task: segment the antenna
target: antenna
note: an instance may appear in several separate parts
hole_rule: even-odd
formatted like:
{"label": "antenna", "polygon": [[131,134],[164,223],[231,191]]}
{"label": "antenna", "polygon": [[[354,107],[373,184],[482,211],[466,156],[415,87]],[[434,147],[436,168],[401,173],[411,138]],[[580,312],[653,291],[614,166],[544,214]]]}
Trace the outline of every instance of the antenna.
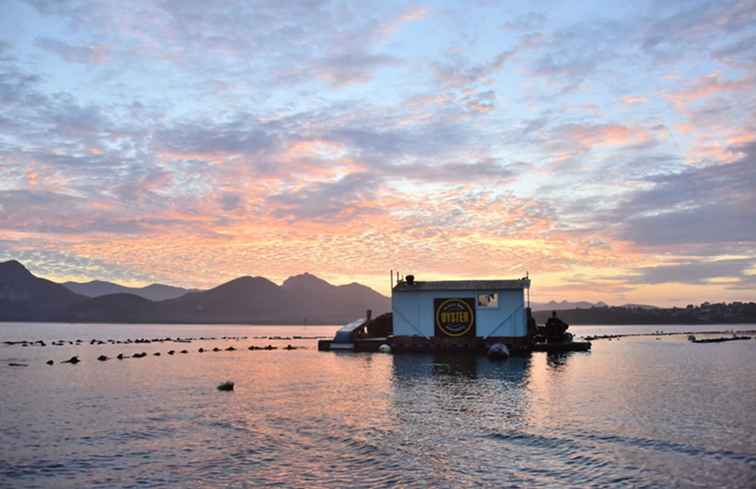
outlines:
{"label": "antenna", "polygon": [[[528,282],[527,293],[527,307],[529,308],[531,307],[530,302],[530,285]],[[526,279],[530,280],[529,279],[529,273],[526,269]]]}

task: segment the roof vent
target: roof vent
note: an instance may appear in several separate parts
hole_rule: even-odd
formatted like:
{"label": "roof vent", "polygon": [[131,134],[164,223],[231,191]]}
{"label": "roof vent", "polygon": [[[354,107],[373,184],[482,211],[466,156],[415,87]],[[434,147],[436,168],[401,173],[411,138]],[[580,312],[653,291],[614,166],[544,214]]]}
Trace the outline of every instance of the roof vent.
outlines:
{"label": "roof vent", "polygon": [[413,285],[414,283],[414,279],[415,279],[414,275],[411,274],[406,276],[406,281],[408,285]]}

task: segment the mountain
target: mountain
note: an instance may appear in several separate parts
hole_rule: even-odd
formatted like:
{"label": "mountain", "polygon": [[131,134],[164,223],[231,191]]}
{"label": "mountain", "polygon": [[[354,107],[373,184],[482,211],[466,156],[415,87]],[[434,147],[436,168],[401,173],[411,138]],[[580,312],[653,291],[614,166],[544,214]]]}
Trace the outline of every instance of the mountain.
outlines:
{"label": "mountain", "polygon": [[618,307],[620,307],[628,309],[646,309],[648,310],[659,309],[659,307],[651,305],[639,304],[635,304],[629,303],[621,306]]}
{"label": "mountain", "polygon": [[0,263],[0,321],[39,321],[48,319],[60,313],[72,305],[83,301],[87,298],[75,293],[60,284],[35,276],[18,261],[13,260]]}
{"label": "mountain", "polygon": [[552,301],[545,303],[537,303],[535,302],[531,304],[532,311],[557,311],[571,309],[588,309],[594,307],[604,307],[608,306],[604,302],[593,303],[585,301],[571,302],[565,301],[557,302],[552,300]]}
{"label": "mountain", "polygon": [[313,324],[340,324],[364,316],[366,309],[371,309],[376,316],[390,310],[390,299],[365,286],[355,283],[339,286],[333,285],[308,273],[288,278],[280,287],[266,278],[246,276],[238,278],[205,291],[191,291],[179,297],[161,301],[150,301],[134,294],[118,293],[86,299],[69,307],[62,316],[54,317],[60,320],[84,322],[206,323]]}
{"label": "mountain", "polygon": [[154,314],[155,303],[137,295],[121,293],[117,293],[88,299],[70,306],[59,316],[61,320],[73,322],[122,322],[129,323],[140,322]]}
{"label": "mountain", "polygon": [[285,292],[289,301],[290,313],[293,318],[299,317],[300,322],[316,321],[314,322],[339,323],[364,316],[367,309],[371,310],[374,316],[387,312],[391,309],[390,302],[388,298],[365,286],[357,283],[335,286],[309,273],[289,277],[281,287]]}
{"label": "mountain", "polygon": [[[596,307],[587,309],[575,309],[563,310],[558,313],[559,318],[570,324],[592,324],[611,325],[644,324],[658,325],[667,324],[751,324],[756,322],[756,303],[750,302],[746,303],[740,302],[711,304],[706,302],[698,306],[689,305],[684,308],[673,307],[665,308],[631,305],[631,307],[615,306]],[[538,311],[533,314],[537,322],[541,323],[545,322],[550,314],[548,311]]]}
{"label": "mountain", "polygon": [[336,286],[308,273],[288,278],[280,287],[264,277],[241,277],[206,291],[192,292],[176,299],[155,303],[156,320],[160,322],[212,322],[286,324],[316,323],[321,324],[339,324],[364,316],[366,309],[372,309],[376,315],[390,310],[390,302],[388,298],[362,285],[354,283],[348,285]]}
{"label": "mountain", "polygon": [[160,284],[154,284],[144,287],[127,287],[115,283],[104,281],[96,280],[82,283],[69,281],[62,284],[67,288],[75,293],[89,297],[98,297],[113,294],[132,294],[153,301],[159,301],[177,298],[185,294],[191,290],[187,289]]}
{"label": "mountain", "polygon": [[288,308],[288,303],[280,287],[266,278],[245,276],[230,281],[207,291],[191,292],[181,297],[157,303],[155,320],[159,322],[209,322],[248,323],[252,322],[269,323],[281,320]]}

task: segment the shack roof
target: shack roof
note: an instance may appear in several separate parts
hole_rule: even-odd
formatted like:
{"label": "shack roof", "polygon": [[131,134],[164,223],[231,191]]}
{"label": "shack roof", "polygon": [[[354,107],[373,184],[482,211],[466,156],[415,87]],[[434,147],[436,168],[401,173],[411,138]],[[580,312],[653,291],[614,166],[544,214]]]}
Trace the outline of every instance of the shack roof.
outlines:
{"label": "shack roof", "polygon": [[417,291],[470,290],[476,291],[483,290],[525,289],[530,287],[530,279],[525,278],[521,279],[501,280],[470,280],[448,281],[414,281],[410,283],[406,281],[401,281],[394,286],[394,291],[407,292]]}

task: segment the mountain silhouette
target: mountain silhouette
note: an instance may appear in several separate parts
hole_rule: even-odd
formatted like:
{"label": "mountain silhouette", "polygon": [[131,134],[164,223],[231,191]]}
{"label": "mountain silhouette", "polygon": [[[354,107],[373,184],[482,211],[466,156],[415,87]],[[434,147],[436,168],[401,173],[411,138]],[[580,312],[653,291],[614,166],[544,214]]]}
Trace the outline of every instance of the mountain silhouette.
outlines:
{"label": "mountain silhouette", "polygon": [[0,321],[34,321],[45,320],[61,313],[68,307],[82,301],[86,298],[71,291],[65,287],[49,280],[37,277],[16,260],[0,263]]}
{"label": "mountain silhouette", "polygon": [[146,318],[154,315],[155,302],[133,294],[117,293],[88,299],[77,303],[67,308],[65,312],[58,316],[60,320],[80,322],[123,322],[127,323],[142,322]]}
{"label": "mountain silhouette", "polygon": [[190,292],[179,298],[156,303],[156,320],[160,322],[166,321],[175,322],[219,322],[242,323],[252,322],[269,323],[283,320],[286,305],[285,297],[280,287],[266,278],[245,276],[230,281],[206,291]]}
{"label": "mountain silhouette", "polygon": [[89,297],[98,297],[106,295],[123,293],[136,295],[152,301],[159,301],[177,298],[185,294],[191,290],[162,284],[152,284],[145,287],[129,287],[107,281],[95,280],[88,282],[75,282],[71,281],[63,283],[64,286],[75,293]]}
{"label": "mountain silhouette", "polygon": [[[0,321],[31,321],[179,323],[339,324],[364,316],[366,309],[371,309],[376,315],[390,310],[390,302],[388,298],[365,286],[355,283],[337,286],[308,273],[291,277],[280,286],[263,277],[243,276],[205,291],[189,291],[178,297],[155,301],[137,294],[123,292],[135,289],[108,282],[96,281],[85,284],[87,293],[105,294],[92,297],[75,293],[63,285],[35,276],[16,260],[0,264]],[[135,290],[143,291],[150,287]],[[106,293],[113,290],[117,293]]]}
{"label": "mountain silhouette", "polygon": [[353,283],[347,285],[335,286],[309,273],[289,277],[281,286],[286,295],[290,314],[298,316],[302,322],[323,320],[329,323],[343,322],[347,318],[364,317],[366,309],[372,310],[374,316],[390,310],[390,302],[388,298],[361,284]]}

